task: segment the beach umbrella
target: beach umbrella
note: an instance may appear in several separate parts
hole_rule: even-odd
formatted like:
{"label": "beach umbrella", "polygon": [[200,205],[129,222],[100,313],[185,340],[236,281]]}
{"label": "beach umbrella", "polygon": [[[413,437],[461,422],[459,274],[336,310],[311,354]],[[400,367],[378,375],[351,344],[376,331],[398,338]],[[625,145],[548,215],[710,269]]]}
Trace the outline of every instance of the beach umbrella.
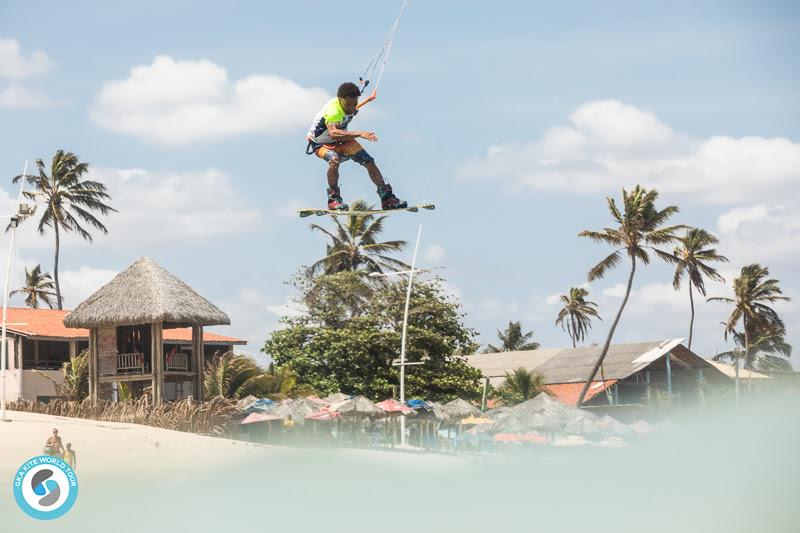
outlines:
{"label": "beach umbrella", "polygon": [[339,392],[332,394],[321,399],[329,405],[336,404],[334,403],[339,403],[352,397],[353,396],[345,394]]}
{"label": "beach umbrella", "polygon": [[548,436],[540,434],[533,432],[529,432],[522,436],[522,441],[538,444],[546,444],[550,442],[550,438]]}
{"label": "beach umbrella", "polygon": [[474,426],[483,425],[489,425],[495,423],[491,419],[484,417],[479,417],[471,416],[461,420],[460,423],[462,425],[476,425]]}
{"label": "beach umbrella", "polygon": [[244,419],[240,423],[240,425],[250,424],[260,422],[267,422],[271,421],[280,420],[281,417],[266,413],[251,413]]}
{"label": "beach umbrella", "polygon": [[315,412],[305,416],[305,420],[327,421],[336,419],[341,418],[341,414],[339,412],[335,412],[329,411],[326,407]]}
{"label": "beach umbrella", "polygon": [[476,416],[480,415],[480,410],[470,403],[462,399],[455,399],[442,406],[442,411],[451,419],[460,419],[471,416]]}
{"label": "beach umbrella", "polygon": [[509,433],[498,433],[493,436],[492,440],[495,442],[520,442],[523,440],[523,436],[519,434]]}
{"label": "beach umbrella", "polygon": [[396,413],[408,414],[416,412],[413,409],[393,399],[388,399],[383,401],[376,404],[379,408],[386,412],[391,414]]}
{"label": "beach umbrella", "polygon": [[384,416],[386,413],[367,398],[359,395],[348,399],[338,403],[332,404],[329,409],[340,413],[344,416]]}
{"label": "beach umbrella", "polygon": [[564,447],[580,446],[590,444],[590,442],[583,437],[579,435],[569,435],[556,439],[552,444],[553,446]]}

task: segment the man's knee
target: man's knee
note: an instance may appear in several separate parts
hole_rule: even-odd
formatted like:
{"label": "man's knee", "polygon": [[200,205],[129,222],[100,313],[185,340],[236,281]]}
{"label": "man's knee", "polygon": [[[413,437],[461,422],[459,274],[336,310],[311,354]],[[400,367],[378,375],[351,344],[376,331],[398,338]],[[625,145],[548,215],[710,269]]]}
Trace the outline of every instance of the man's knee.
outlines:
{"label": "man's knee", "polygon": [[334,170],[338,170],[339,166],[340,166],[341,160],[337,157],[333,157],[328,160],[329,169]]}

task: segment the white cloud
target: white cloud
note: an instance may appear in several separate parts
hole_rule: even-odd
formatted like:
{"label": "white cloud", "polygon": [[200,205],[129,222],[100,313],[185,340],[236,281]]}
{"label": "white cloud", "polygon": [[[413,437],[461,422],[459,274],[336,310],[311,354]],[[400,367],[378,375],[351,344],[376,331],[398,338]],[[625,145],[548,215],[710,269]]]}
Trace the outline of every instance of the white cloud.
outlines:
{"label": "white cloud", "polygon": [[329,96],[324,90],[317,88],[304,88],[291,80],[273,75],[253,75],[234,81],[229,80],[225,69],[208,60],[179,61],[167,56],[156,56],[151,65],[139,65],[131,69],[127,79],[105,82],[90,109],[91,118],[102,127],[118,132],[132,135],[153,142],[173,145],[220,138],[250,132],[278,133],[307,126],[314,114]]}
{"label": "white cloud", "polygon": [[442,245],[438,244],[431,244],[426,247],[423,255],[423,259],[425,263],[430,265],[435,266],[441,265],[444,261],[446,257],[446,250]]}
{"label": "white cloud", "polygon": [[52,100],[43,92],[35,89],[13,84],[0,91],[0,108],[15,109],[41,109],[49,107],[53,104]]}
{"label": "white cloud", "polygon": [[637,183],[656,188],[663,193],[686,194],[703,202],[724,204],[770,200],[796,190],[800,183],[800,144],[781,138],[715,136],[704,140],[691,139],[670,129],[652,113],[612,100],[585,103],[569,116],[571,126],[559,126],[546,131],[541,138],[526,142],[503,143],[490,146],[485,157],[465,163],[460,171],[460,177],[509,180],[512,185],[542,190],[564,191],[585,194],[616,192],[620,185],[631,186]]}
{"label": "white cloud", "polygon": [[[91,167],[88,178],[103,181],[112,197],[109,204],[119,211],[100,218],[109,231],[108,237],[88,227],[97,244],[115,247],[126,247],[175,243],[181,246],[206,243],[205,239],[260,230],[264,223],[263,214],[246,195],[235,189],[228,175],[215,169],[192,172],[152,172],[141,169],[116,169]],[[49,248],[54,245],[51,231],[43,238],[35,229],[41,214],[37,212],[31,220],[22,225],[18,237],[20,246],[24,248]],[[83,246],[84,242],[75,232],[62,236],[62,247]]]}
{"label": "white cloud", "polygon": [[59,273],[59,279],[61,291],[63,298],[63,304],[65,308],[74,308],[95,292],[114,278],[119,272],[112,270],[98,269],[87,266],[83,266],[76,270],[68,270]]}
{"label": "white cloud", "polygon": [[796,272],[800,267],[800,215],[797,204],[770,206],[762,204],[754,206],[732,209],[718,218],[718,235],[720,242],[718,249],[732,261],[731,265],[742,265],[756,262],[788,272]]}
{"label": "white cloud", "polygon": [[42,75],[50,71],[52,66],[52,62],[48,56],[42,51],[38,50],[33,52],[26,56],[22,52],[19,42],[13,39],[0,39],[0,77],[5,77],[13,79],[21,79],[33,76]]}

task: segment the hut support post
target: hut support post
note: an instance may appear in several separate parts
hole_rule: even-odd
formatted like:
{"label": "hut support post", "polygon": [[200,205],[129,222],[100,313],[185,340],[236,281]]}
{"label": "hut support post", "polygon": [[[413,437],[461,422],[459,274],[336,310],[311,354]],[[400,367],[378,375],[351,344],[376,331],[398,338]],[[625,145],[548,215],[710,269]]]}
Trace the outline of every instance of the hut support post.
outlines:
{"label": "hut support post", "polygon": [[199,402],[203,401],[203,382],[204,360],[203,326],[192,326],[192,351],[194,359],[193,364],[195,374],[194,376],[193,391],[195,399]]}
{"label": "hut support post", "polygon": [[699,402],[701,406],[705,406],[706,404],[704,393],[704,379],[703,370],[701,367],[698,371],[698,392]]}
{"label": "hut support post", "polygon": [[164,381],[163,368],[164,359],[163,354],[163,324],[160,322],[151,324],[151,353],[153,374],[152,381],[152,387],[153,405],[161,405],[163,401],[163,385]]}
{"label": "hut support post", "polygon": [[89,343],[89,367],[88,371],[89,387],[89,396],[93,404],[98,401],[98,385],[97,381],[98,373],[97,369],[98,365],[97,336],[97,328],[95,327],[90,328]]}
{"label": "hut support post", "polygon": [[667,392],[669,396],[672,396],[672,380],[670,354],[667,354],[665,361],[666,361],[666,366],[667,388]]}
{"label": "hut support post", "polygon": [[651,388],[650,371],[646,371],[645,373],[646,379],[646,396],[648,407],[651,403]]}

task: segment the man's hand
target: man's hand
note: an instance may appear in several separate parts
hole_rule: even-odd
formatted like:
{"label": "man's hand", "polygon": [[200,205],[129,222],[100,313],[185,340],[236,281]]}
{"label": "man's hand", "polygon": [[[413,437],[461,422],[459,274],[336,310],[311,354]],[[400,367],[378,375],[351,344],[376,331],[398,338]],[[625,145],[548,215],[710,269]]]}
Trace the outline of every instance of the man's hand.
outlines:
{"label": "man's hand", "polygon": [[359,136],[372,142],[376,142],[379,140],[374,132],[365,131],[361,131]]}

